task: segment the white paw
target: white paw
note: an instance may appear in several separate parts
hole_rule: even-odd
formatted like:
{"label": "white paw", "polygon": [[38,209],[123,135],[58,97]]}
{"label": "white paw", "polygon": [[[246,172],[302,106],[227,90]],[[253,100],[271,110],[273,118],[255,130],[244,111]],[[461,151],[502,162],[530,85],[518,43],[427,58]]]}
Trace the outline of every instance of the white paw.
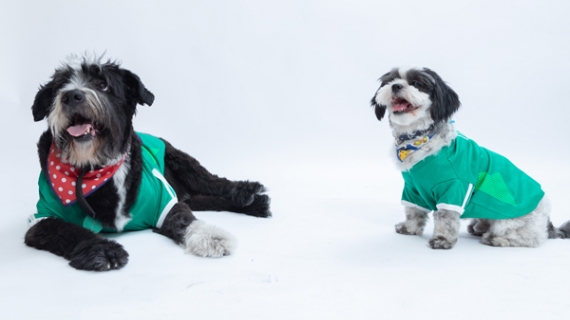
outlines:
{"label": "white paw", "polygon": [[235,249],[237,242],[236,238],[231,234],[224,230],[218,227],[210,225],[198,220],[196,220],[187,227],[184,244],[185,244],[185,253],[191,253],[198,256],[205,257],[219,257],[231,254]]}

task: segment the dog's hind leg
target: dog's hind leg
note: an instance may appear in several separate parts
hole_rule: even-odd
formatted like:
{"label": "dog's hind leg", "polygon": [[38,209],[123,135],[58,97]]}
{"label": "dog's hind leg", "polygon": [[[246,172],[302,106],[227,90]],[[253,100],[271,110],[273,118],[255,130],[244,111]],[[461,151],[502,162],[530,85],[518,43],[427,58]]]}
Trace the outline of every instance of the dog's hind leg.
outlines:
{"label": "dog's hind leg", "polygon": [[470,223],[467,228],[468,232],[473,235],[477,236],[481,236],[490,229],[490,224],[489,220],[483,219],[472,219]]}
{"label": "dog's hind leg", "polygon": [[25,244],[41,250],[45,250],[71,261],[68,263],[74,268],[82,270],[105,271],[122,268],[128,261],[128,254],[121,245],[111,240],[105,239],[80,226],[57,219],[53,218],[48,218],[39,221],[28,230],[25,237]]}
{"label": "dog's hind leg", "polygon": [[570,221],[568,221],[561,226],[561,227],[556,230],[557,238],[561,238],[566,239],[570,238]]}
{"label": "dog's hind leg", "polygon": [[397,233],[407,235],[422,235],[426,224],[428,220],[428,212],[415,207],[407,206],[405,207],[406,221],[402,222],[395,225],[395,229]]}
{"label": "dog's hind leg", "polygon": [[537,247],[547,239],[548,235],[548,227],[550,208],[550,203],[545,196],[535,210],[526,215],[513,219],[495,220],[491,220],[491,226],[488,232],[485,233],[482,238],[482,243],[493,246],[508,247]]}
{"label": "dog's hind leg", "polygon": [[267,217],[271,216],[269,205],[270,205],[270,200],[268,196],[256,194],[254,197],[254,201],[250,205],[243,207],[237,206],[227,198],[221,197],[196,195],[184,200],[184,202],[190,206],[191,210],[198,211],[229,211],[259,217]]}
{"label": "dog's hind leg", "polygon": [[178,202],[170,211],[167,215],[162,225],[159,229],[154,229],[154,232],[164,235],[183,247],[186,253],[191,253],[198,256],[207,257],[219,257],[231,254],[236,247],[237,241],[234,236],[222,229],[205,223],[197,219],[193,214],[189,206],[183,202]]}
{"label": "dog's hind leg", "polygon": [[[172,184],[184,189],[185,193],[191,195],[200,195],[222,197],[227,197],[236,207],[245,207],[251,205],[255,200],[255,195],[265,192],[265,187],[258,182],[242,181],[231,181],[225,178],[219,177],[211,173],[201,165],[196,159],[177,149],[167,142],[163,140],[166,144],[165,159],[166,168],[165,175],[166,179],[170,182],[176,180]],[[178,194],[180,190],[176,190]]]}
{"label": "dog's hind leg", "polygon": [[451,210],[441,209],[434,213],[434,233],[429,242],[430,247],[434,249],[451,249],[457,241],[460,224],[460,213]]}

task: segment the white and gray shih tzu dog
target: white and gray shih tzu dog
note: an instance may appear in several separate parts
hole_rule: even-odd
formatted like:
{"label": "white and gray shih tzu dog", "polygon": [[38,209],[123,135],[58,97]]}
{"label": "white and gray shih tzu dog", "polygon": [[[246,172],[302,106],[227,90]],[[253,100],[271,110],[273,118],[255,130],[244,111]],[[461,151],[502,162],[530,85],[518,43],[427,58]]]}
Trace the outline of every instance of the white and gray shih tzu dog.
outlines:
{"label": "white and gray shih tzu dog", "polygon": [[406,220],[395,225],[396,232],[408,235],[422,235],[429,213],[433,211],[435,226],[433,236],[428,242],[432,249],[450,249],[456,244],[460,225],[460,218],[472,218],[467,230],[473,235],[482,236],[482,242],[491,246],[512,247],[537,247],[548,238],[570,238],[570,221],[556,229],[549,220],[550,202],[539,184],[504,157],[480,146],[457,131],[450,119],[460,106],[458,95],[432,70],[425,68],[394,68],[380,78],[381,85],[371,101],[378,121],[387,114],[395,140],[394,157],[405,181],[402,200],[405,210]]}

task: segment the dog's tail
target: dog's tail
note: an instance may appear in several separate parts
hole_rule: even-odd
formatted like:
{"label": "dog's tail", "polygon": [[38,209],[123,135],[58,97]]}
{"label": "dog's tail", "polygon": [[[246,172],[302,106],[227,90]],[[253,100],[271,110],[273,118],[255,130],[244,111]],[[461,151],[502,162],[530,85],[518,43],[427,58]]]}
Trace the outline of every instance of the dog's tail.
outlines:
{"label": "dog's tail", "polygon": [[558,228],[554,227],[550,220],[548,223],[548,238],[550,239],[554,239],[558,238],[565,239],[570,238],[570,221],[568,221]]}

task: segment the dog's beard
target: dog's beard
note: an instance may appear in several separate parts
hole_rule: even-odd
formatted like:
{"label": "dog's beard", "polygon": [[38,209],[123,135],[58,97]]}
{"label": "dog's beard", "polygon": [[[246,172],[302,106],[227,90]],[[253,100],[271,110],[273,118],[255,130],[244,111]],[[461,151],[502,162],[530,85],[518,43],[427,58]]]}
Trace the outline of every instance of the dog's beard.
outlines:
{"label": "dog's beard", "polygon": [[76,143],[73,139],[63,151],[62,149],[62,156],[73,165],[79,167],[96,167],[101,161],[98,153],[99,145],[100,145],[99,140],[95,139],[87,142]]}

